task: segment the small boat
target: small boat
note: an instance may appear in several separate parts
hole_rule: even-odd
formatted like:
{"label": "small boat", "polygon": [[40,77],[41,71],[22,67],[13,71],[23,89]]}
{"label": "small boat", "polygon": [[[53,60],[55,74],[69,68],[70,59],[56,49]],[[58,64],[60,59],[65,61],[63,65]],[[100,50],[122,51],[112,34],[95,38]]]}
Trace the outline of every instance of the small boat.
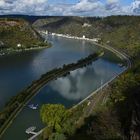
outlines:
{"label": "small boat", "polygon": [[123,67],[123,64],[121,63],[118,64],[119,67]]}
{"label": "small boat", "polygon": [[34,105],[35,104],[31,104],[29,105],[28,106],[28,107],[34,110],[36,110],[38,108],[38,104]]}
{"label": "small boat", "polygon": [[36,128],[35,126],[31,126],[33,127],[29,127],[28,130],[27,128],[25,132],[28,134],[29,134],[37,129]]}

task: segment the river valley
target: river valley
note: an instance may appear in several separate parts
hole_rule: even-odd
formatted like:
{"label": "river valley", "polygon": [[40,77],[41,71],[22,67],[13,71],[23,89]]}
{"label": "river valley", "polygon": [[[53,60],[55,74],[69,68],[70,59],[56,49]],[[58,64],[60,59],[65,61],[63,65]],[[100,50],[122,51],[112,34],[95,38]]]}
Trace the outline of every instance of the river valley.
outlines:
{"label": "river valley", "polygon": [[[123,62],[117,56],[108,50],[104,50],[105,52],[104,56],[103,56],[94,62],[90,65],[86,67],[75,70],[65,77],[59,78],[54,81],[52,81],[43,88],[30,102],[31,103],[38,104],[39,106],[38,110],[33,110],[26,106],[6,132],[2,140],[10,140],[11,138],[15,140],[26,140],[29,136],[25,132],[26,129],[31,126],[36,126],[39,131],[43,126],[40,119],[39,113],[39,109],[42,104],[49,103],[60,103],[66,106],[66,107],[70,107],[78,103],[85,98],[102,85],[118,74],[126,69],[126,67],[120,67],[118,64]],[[61,37],[49,36],[44,36],[48,41],[52,43],[52,48],[31,51],[18,53],[6,56],[0,57],[0,109],[2,109],[7,101],[13,96],[20,91],[26,87],[34,80],[38,79],[41,75],[54,68],[63,66],[63,64],[67,64],[72,63],[92,53],[97,51],[102,48],[95,45],[91,42],[79,40],[69,39]]]}

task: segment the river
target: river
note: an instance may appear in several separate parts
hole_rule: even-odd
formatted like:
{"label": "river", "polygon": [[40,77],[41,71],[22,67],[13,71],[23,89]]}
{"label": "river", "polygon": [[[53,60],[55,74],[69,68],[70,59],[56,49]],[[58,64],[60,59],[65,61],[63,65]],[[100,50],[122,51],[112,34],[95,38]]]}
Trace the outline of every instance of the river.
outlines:
{"label": "river", "polygon": [[[30,137],[25,132],[26,129],[31,126],[37,126],[37,131],[44,127],[41,122],[39,114],[39,109],[42,104],[49,103],[60,103],[66,106],[66,107],[70,107],[78,103],[89,95],[103,84],[110,80],[112,78],[125,69],[125,67],[119,67],[117,63],[121,63],[121,61],[118,57],[111,52],[105,49],[105,55],[92,63],[92,65],[72,71],[70,74],[65,77],[59,78],[56,81],[52,81],[48,84],[32,99],[30,103],[39,104],[38,110],[32,110],[26,106],[6,132],[2,140],[26,140]],[[29,51],[18,53],[13,54],[6,56],[0,57],[0,109],[2,109],[5,103],[13,96],[26,87],[34,80],[38,79],[41,75],[54,68],[62,66],[65,64],[73,63],[79,59],[87,56],[91,53],[95,52],[101,49],[90,42],[82,40],[77,40],[60,37],[48,36],[44,36],[48,41],[52,43],[53,46],[51,48],[39,50]]]}

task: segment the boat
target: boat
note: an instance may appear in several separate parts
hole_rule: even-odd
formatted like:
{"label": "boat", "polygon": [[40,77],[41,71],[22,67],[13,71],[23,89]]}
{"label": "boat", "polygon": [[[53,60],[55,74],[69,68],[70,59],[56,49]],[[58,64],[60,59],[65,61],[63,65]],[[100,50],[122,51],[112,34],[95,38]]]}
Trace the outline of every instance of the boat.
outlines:
{"label": "boat", "polygon": [[35,104],[31,104],[29,105],[28,106],[28,107],[34,110],[36,110],[38,108],[38,104],[34,105]]}
{"label": "boat", "polygon": [[119,67],[123,67],[123,64],[121,63],[118,64]]}

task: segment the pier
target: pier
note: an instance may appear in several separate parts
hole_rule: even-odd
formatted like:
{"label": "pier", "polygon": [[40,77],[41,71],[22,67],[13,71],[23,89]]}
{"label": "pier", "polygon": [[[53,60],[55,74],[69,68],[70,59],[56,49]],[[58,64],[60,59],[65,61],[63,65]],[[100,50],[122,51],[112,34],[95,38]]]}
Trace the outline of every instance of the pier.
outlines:
{"label": "pier", "polygon": [[38,136],[42,133],[44,129],[42,129],[38,132],[35,132],[32,137],[31,137],[27,140],[35,140],[37,137]]}

